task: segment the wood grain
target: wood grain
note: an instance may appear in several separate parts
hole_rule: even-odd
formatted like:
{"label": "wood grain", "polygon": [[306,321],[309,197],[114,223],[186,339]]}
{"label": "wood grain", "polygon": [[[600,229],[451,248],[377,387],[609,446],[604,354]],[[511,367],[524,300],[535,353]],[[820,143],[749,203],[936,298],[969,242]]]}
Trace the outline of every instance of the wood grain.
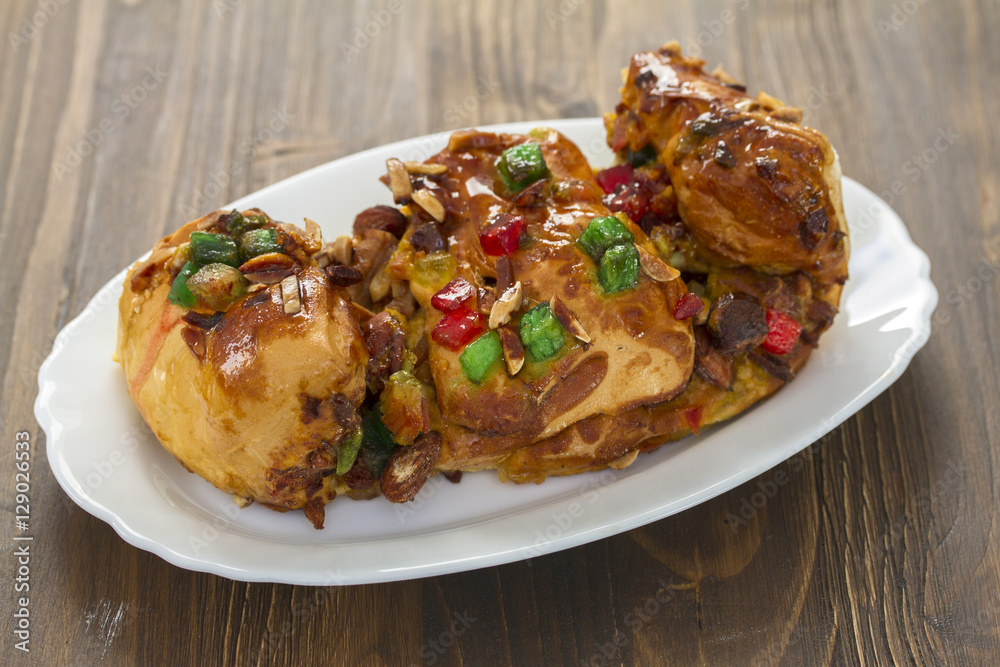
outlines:
{"label": "wood grain", "polygon": [[[1000,6],[995,2],[725,1],[693,2],[408,2],[352,54],[356,38],[390,3],[232,0],[178,2],[0,2],[0,271],[0,345],[3,539],[0,653],[2,664],[372,664],[376,665],[699,664],[992,664],[1000,653],[1000,540],[996,446],[1000,439],[1000,131],[995,114],[1000,105]],[[845,172],[889,200],[930,257],[941,300],[930,341],[895,385],[824,439],[761,477],[684,513],[606,540],[506,566],[394,584],[329,589],[241,583],[182,570],[130,545],[67,499],[46,467],[43,435],[32,417],[37,372],[56,335],[106,281],[161,236],[193,216],[309,167],[383,143],[476,124],[601,114],[617,102],[619,73],[631,53],[675,38],[759,89],[806,108],[806,122],[824,131],[838,148]],[[14,648],[14,438],[30,432],[32,455],[31,653]]]}

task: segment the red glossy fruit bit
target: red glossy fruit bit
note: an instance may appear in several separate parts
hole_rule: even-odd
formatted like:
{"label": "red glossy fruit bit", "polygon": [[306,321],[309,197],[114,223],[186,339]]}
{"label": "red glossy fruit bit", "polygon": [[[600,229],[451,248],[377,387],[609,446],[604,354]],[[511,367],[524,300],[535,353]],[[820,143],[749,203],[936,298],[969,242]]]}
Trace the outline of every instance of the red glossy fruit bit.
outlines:
{"label": "red glossy fruit bit", "polygon": [[436,325],[430,334],[433,341],[452,350],[457,351],[470,342],[485,330],[484,318],[478,313],[466,307],[462,307],[446,314]]}
{"label": "red glossy fruit bit", "polygon": [[789,315],[773,309],[767,309],[766,314],[766,321],[768,328],[768,334],[761,346],[767,352],[778,355],[785,355],[793,349],[802,331],[802,325]]}
{"label": "red glossy fruit bit", "polygon": [[433,307],[444,312],[450,312],[455,310],[476,294],[476,288],[461,276],[452,280],[433,296],[431,300]]}
{"label": "red glossy fruit bit", "polygon": [[479,233],[479,240],[485,253],[492,256],[509,255],[519,248],[521,236],[524,230],[525,221],[523,216],[500,213],[494,222]]}
{"label": "red glossy fruit bit", "polygon": [[631,164],[625,163],[602,170],[596,174],[596,180],[605,193],[610,194],[620,185],[625,185],[633,181],[634,173],[634,168]]}
{"label": "red glossy fruit bit", "polygon": [[603,198],[605,205],[614,212],[623,212],[634,221],[638,221],[649,209],[649,196],[645,189],[635,183],[630,183],[619,187]]}
{"label": "red glossy fruit bit", "polygon": [[694,406],[696,407],[691,407],[684,410],[684,415],[690,427],[696,436],[699,432],[699,427],[701,422],[702,410],[702,406]]}
{"label": "red glossy fruit bit", "polygon": [[704,304],[700,297],[690,291],[679,299],[673,311],[673,315],[676,320],[683,320],[697,315],[702,311]]}

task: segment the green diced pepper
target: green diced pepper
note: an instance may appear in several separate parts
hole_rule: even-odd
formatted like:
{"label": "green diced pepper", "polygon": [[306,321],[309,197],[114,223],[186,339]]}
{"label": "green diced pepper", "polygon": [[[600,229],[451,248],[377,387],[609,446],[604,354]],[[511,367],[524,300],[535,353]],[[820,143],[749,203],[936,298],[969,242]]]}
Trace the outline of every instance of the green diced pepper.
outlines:
{"label": "green diced pepper", "polygon": [[190,240],[190,246],[191,258],[200,266],[216,263],[225,264],[236,268],[241,264],[236,243],[229,237],[223,234],[196,231],[191,233]]}
{"label": "green diced pepper", "polygon": [[268,253],[278,252],[283,253],[284,249],[277,241],[276,229],[255,229],[244,232],[239,238],[238,248],[241,258],[245,261],[257,256]]}
{"label": "green diced pepper", "polygon": [[611,247],[602,257],[598,271],[598,279],[605,293],[609,294],[631,288],[637,284],[639,272],[639,256],[638,252],[633,244],[622,244]]}
{"label": "green diced pepper", "polygon": [[187,285],[187,280],[197,272],[199,268],[197,264],[192,261],[188,261],[184,265],[173,281],[168,296],[170,303],[189,309],[195,307],[197,302],[196,298]]}
{"label": "green diced pepper", "polygon": [[588,226],[578,239],[578,243],[595,262],[600,262],[605,253],[613,246],[626,244],[631,246],[634,242],[634,236],[618,218],[612,216],[593,218]]}
{"label": "green diced pepper", "polygon": [[497,170],[506,189],[510,192],[517,192],[534,182],[549,176],[549,171],[540,147],[537,143],[527,142],[510,148],[504,151],[497,163]]}
{"label": "green diced pepper", "polygon": [[238,299],[245,295],[248,281],[239,270],[226,264],[218,263],[211,263],[201,268],[187,280],[187,287],[197,300],[206,307],[218,311],[224,311]]}
{"label": "green diced pepper", "polygon": [[380,477],[392,455],[398,446],[392,435],[382,422],[380,410],[377,406],[362,418],[362,435],[360,455],[363,459],[366,466],[376,478]]}
{"label": "green diced pepper", "polygon": [[340,445],[337,451],[337,462],[336,473],[339,475],[344,475],[351,470],[356,460],[363,441],[363,429],[359,428],[353,435]]}
{"label": "green diced pepper", "polygon": [[520,321],[520,335],[522,343],[535,361],[544,361],[556,355],[564,345],[564,329],[552,312],[548,303],[540,303],[523,314]]}
{"label": "green diced pepper", "polygon": [[465,347],[460,357],[460,362],[468,379],[475,383],[480,383],[487,373],[502,356],[502,350],[499,336],[496,331],[490,331]]}

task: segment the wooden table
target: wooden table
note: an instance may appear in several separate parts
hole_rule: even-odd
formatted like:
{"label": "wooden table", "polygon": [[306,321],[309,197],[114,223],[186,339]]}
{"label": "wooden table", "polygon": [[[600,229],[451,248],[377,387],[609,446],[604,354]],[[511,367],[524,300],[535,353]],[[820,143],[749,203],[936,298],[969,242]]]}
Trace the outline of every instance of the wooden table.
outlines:
{"label": "wooden table", "polygon": [[[588,664],[996,664],[1000,657],[1000,536],[996,447],[1000,439],[1000,139],[996,111],[1000,106],[1000,6],[995,2],[675,2],[427,3],[391,0],[345,4],[238,0],[174,3],[23,0],[0,5],[0,263],[3,273],[0,324],[3,543],[2,664]],[[111,276],[188,218],[309,167],[383,143],[476,124],[601,114],[616,104],[620,71],[632,53],[674,38],[761,90],[806,107],[806,122],[823,130],[839,150],[845,172],[883,195],[906,221],[914,241],[929,253],[941,299],[932,336],[900,381],[819,443],[762,476],[691,510],[616,537],[524,562],[416,581],[337,588],[242,583],[179,569],[127,543],[68,499],[45,464],[45,438],[32,417],[36,373],[58,332]],[[30,564],[30,655],[16,650],[15,443],[26,436],[31,444],[32,557]],[[780,479],[778,491],[737,531],[725,523],[755,493]]]}

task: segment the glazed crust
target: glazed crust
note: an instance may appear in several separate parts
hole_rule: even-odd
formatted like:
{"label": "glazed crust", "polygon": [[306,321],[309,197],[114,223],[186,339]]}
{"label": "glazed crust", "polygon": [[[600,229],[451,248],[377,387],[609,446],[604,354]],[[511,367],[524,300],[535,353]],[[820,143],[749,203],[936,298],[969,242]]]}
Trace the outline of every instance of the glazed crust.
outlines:
{"label": "glazed crust", "polygon": [[[337,464],[329,449],[357,428],[352,415],[365,396],[364,369],[367,357],[361,332],[343,290],[331,288],[324,274],[315,267],[304,269],[298,276],[301,298],[301,312],[285,314],[279,285],[272,285],[235,303],[208,333],[184,334],[191,327],[182,319],[186,311],[167,300],[176,265],[175,252],[193,231],[210,229],[224,212],[216,212],[188,224],[156,244],[148,260],[137,263],[126,277],[121,299],[117,355],[127,378],[129,394],[162,445],[189,470],[198,474],[223,491],[244,500],[256,500],[281,510],[321,506],[337,494],[337,480],[331,473]],[[185,337],[203,335],[202,359],[196,353]]]}
{"label": "glazed crust", "polygon": [[[494,165],[503,151],[530,139],[520,135],[469,134],[428,162],[448,166],[437,196],[448,203],[449,216],[441,233],[450,239],[449,248],[457,273],[477,286],[497,277],[497,257],[484,254],[477,236],[499,212],[520,215],[526,220],[524,246],[510,255],[514,280],[522,282],[526,307],[558,297],[588,335],[590,341],[571,340],[555,360],[527,366],[517,374],[497,372],[479,386],[465,380],[459,360],[460,353],[429,339],[429,364],[436,391],[440,422],[434,426],[445,436],[439,469],[466,470],[493,467],[514,448],[557,434],[573,423],[600,414],[613,414],[640,406],[666,402],[685,388],[693,366],[694,346],[690,321],[677,321],[671,314],[679,298],[687,291],[680,279],[660,283],[642,275],[634,288],[606,296],[596,280],[596,265],[575,242],[593,218],[612,215],[603,204],[591,170],[578,148],[557,132],[539,129],[529,138],[539,144],[552,176],[529,202],[520,205],[517,198],[497,193]],[[436,289],[411,282],[414,296],[427,315],[426,328],[431,331],[444,314],[429,303]],[[643,232],[631,221],[627,222],[638,243],[656,251]]]}

